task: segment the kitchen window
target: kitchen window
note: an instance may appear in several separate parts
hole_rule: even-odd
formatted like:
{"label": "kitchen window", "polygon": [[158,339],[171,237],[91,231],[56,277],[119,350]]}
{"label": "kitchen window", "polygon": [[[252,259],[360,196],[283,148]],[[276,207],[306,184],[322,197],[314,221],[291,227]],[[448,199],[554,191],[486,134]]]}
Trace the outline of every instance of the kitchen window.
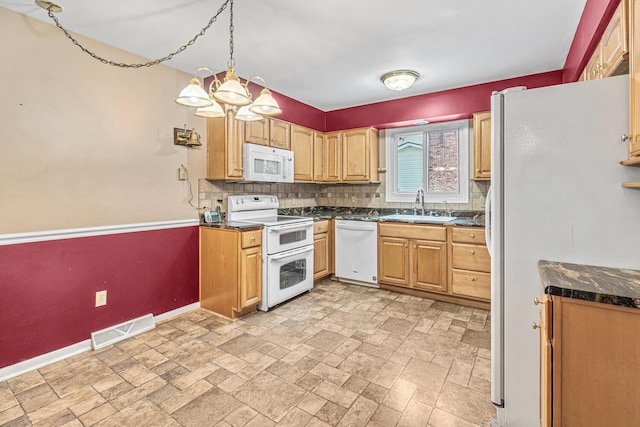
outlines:
{"label": "kitchen window", "polygon": [[387,163],[386,186],[386,202],[415,202],[417,191],[423,188],[425,203],[441,203],[445,201],[452,203],[469,203],[469,120],[461,120],[414,127],[398,128],[386,131]]}

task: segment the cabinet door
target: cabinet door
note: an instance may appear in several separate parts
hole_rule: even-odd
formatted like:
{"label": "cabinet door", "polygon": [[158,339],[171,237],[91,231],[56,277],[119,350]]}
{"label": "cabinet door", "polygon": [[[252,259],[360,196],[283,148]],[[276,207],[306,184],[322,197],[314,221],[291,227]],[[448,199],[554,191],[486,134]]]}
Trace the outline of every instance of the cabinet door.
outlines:
{"label": "cabinet door", "polygon": [[289,150],[290,148],[290,124],[286,122],[275,119],[269,119],[270,124],[269,137],[269,145],[273,147],[278,148]]}
{"label": "cabinet door", "polygon": [[337,182],[341,181],[342,171],[342,132],[334,132],[326,134],[325,153],[326,158],[325,163],[326,173],[324,176],[324,181]]}
{"label": "cabinet door", "polygon": [[446,242],[437,242],[417,240],[411,242],[411,278],[410,282],[412,287],[433,291],[446,292],[447,288],[447,259]]}
{"label": "cabinet door", "polygon": [[379,281],[391,284],[409,286],[409,258],[408,239],[382,236],[379,237],[378,258],[378,277]]}
{"label": "cabinet door", "polygon": [[262,267],[261,256],[262,250],[261,246],[258,246],[241,250],[240,263],[240,282],[238,311],[256,304],[261,301],[262,285]]}
{"label": "cabinet door", "polygon": [[245,141],[250,143],[269,146],[269,120],[263,119],[264,120],[257,121],[245,122]]}
{"label": "cabinet door", "polygon": [[314,235],[314,281],[327,276],[330,274],[330,242],[328,233],[322,233]]}
{"label": "cabinet door", "polygon": [[602,70],[601,57],[601,44],[598,45],[592,56],[585,69],[585,80],[593,80],[598,79],[602,77],[601,70]]}
{"label": "cabinet door", "polygon": [[630,98],[629,137],[630,135],[629,147],[630,157],[640,156],[640,0],[631,0],[630,5],[630,35],[632,51],[630,54]]}
{"label": "cabinet door", "polygon": [[601,42],[602,72],[603,77],[608,77],[613,75],[617,75],[626,70],[618,70],[618,66],[622,64],[628,56],[628,41],[626,1],[621,1],[610,21],[602,37]]}
{"label": "cabinet door", "polygon": [[244,126],[241,121],[237,121],[231,117],[226,117],[227,127],[227,133],[226,138],[227,142],[226,159],[226,178],[243,178],[243,153],[244,131]]}
{"label": "cabinet door", "polygon": [[343,132],[343,168],[342,181],[368,181],[370,176],[370,146],[368,138],[368,129],[356,129]]}
{"label": "cabinet door", "polygon": [[291,149],[294,154],[294,181],[312,181],[314,176],[313,173],[314,167],[314,131],[304,127],[296,125],[291,125]]}
{"label": "cabinet door", "polygon": [[474,180],[489,180],[491,177],[491,111],[485,111],[487,112],[473,113],[474,140]]}
{"label": "cabinet door", "polygon": [[320,182],[325,181],[326,173],[327,175],[326,162],[327,157],[326,150],[326,139],[325,135],[321,132],[316,131],[314,134],[314,155],[313,180],[316,182]]}

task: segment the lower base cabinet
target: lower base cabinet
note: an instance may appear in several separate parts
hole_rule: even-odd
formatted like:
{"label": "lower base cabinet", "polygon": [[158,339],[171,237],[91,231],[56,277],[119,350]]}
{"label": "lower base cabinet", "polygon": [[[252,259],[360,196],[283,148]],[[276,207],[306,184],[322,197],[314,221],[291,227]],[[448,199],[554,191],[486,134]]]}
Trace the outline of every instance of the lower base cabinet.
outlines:
{"label": "lower base cabinet", "polygon": [[640,425],[640,310],[632,308],[555,296],[544,296],[541,313],[541,425],[594,427],[601,426],[631,427]]}
{"label": "lower base cabinet", "polygon": [[409,224],[400,224],[380,223],[378,228],[379,232],[378,245],[378,282],[400,286],[439,292],[447,292],[447,254],[446,231],[445,226],[425,226]]}
{"label": "lower base cabinet", "polygon": [[229,318],[236,318],[255,310],[262,297],[262,230],[243,231],[231,229],[200,227],[200,299],[201,307]]}
{"label": "lower base cabinet", "polygon": [[333,272],[332,261],[332,254],[333,250],[331,221],[327,220],[319,220],[314,223],[314,282],[330,276]]}

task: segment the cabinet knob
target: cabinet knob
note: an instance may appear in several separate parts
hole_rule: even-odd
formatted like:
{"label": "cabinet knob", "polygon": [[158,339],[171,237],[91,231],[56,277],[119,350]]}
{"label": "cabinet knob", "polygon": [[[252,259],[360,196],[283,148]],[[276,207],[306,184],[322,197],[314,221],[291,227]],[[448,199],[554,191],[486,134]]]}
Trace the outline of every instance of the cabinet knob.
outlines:
{"label": "cabinet knob", "polygon": [[471,276],[470,280],[473,282],[477,281],[475,280],[477,279],[473,276]]}
{"label": "cabinet knob", "polygon": [[535,331],[535,329],[539,329],[540,327],[539,325],[534,322],[532,323],[532,327]]}
{"label": "cabinet knob", "polygon": [[539,301],[539,298],[535,297],[537,298],[534,298],[534,305],[536,305],[536,306],[543,303],[540,299]]}
{"label": "cabinet knob", "polygon": [[475,250],[470,250],[470,252],[472,255],[475,254]]}
{"label": "cabinet knob", "polygon": [[475,234],[471,233],[470,236],[471,238],[475,238]]}
{"label": "cabinet knob", "polygon": [[481,172],[481,170],[482,169],[478,168],[477,167],[476,172],[480,173],[478,172]]}
{"label": "cabinet knob", "polygon": [[417,245],[414,244],[413,248],[416,249],[417,249]]}
{"label": "cabinet knob", "polygon": [[626,141],[631,140],[631,136],[626,134],[622,134],[621,137],[621,142],[625,142]]}

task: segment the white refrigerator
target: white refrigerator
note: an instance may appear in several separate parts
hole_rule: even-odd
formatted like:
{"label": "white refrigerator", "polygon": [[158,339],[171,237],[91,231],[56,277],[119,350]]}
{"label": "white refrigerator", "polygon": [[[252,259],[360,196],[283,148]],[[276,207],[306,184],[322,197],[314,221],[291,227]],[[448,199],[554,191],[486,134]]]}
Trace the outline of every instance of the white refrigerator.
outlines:
{"label": "white refrigerator", "polygon": [[492,364],[491,368],[492,400],[498,407],[497,424],[520,427],[539,426],[539,330],[532,329],[532,323],[539,321],[539,308],[532,302],[543,293],[536,265],[539,259],[622,268],[640,269],[640,190],[621,188],[621,182],[640,181],[640,168],[620,166],[619,162],[628,157],[627,144],[620,141],[621,135],[628,132],[628,75],[597,80],[529,90],[512,90],[492,95],[492,180],[487,202],[487,228],[492,269],[491,348]]}

